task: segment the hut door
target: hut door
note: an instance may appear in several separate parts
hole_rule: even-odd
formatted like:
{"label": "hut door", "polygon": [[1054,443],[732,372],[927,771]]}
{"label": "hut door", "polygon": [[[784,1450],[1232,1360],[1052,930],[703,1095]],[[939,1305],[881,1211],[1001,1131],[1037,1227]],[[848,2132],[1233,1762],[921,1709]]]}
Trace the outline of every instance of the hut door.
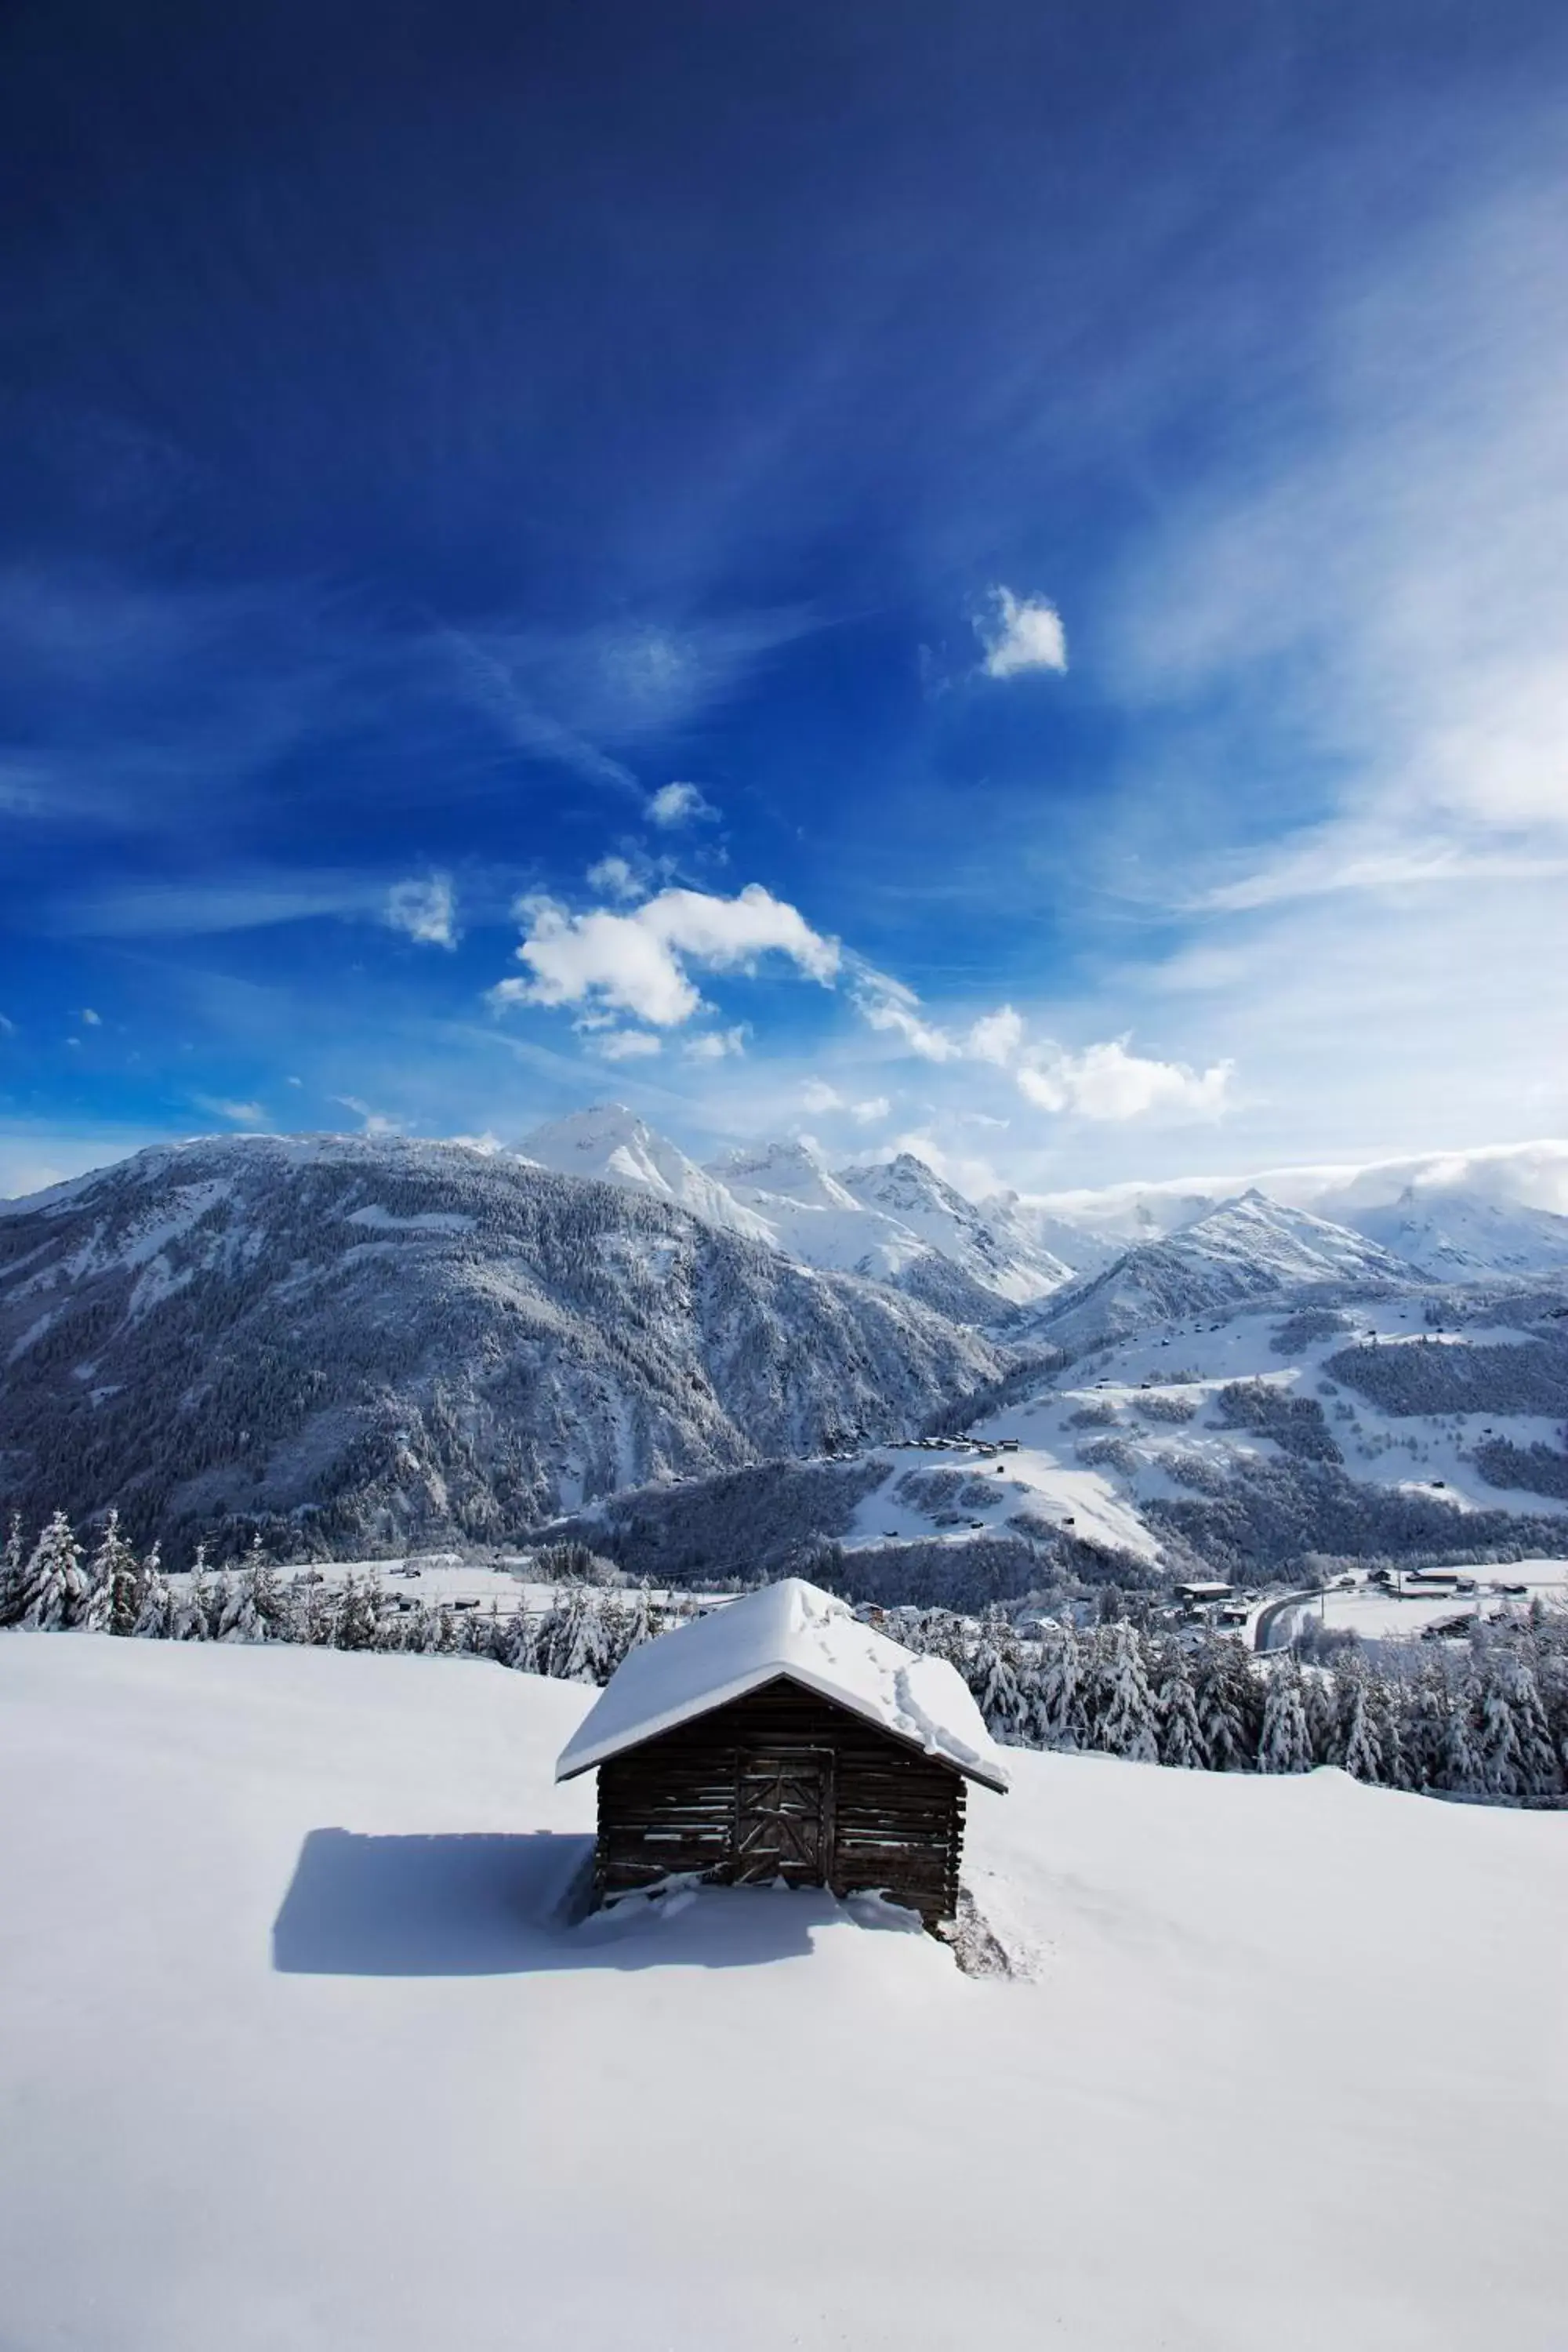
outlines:
{"label": "hut door", "polygon": [[821,1884],[827,1880],[831,1823],[831,1749],[801,1748],[742,1750],[739,1757],[732,1879],[737,1883],[770,1882],[780,1876],[795,1884]]}

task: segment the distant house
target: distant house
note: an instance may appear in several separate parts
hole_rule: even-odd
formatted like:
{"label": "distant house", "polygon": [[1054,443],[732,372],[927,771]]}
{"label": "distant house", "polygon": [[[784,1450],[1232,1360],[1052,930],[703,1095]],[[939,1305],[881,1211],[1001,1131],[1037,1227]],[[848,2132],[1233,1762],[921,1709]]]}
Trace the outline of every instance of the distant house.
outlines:
{"label": "distant house", "polygon": [[823,1885],[840,1895],[873,1890],[918,1913],[930,1929],[955,1916],[967,1782],[1005,1793],[1008,1777],[965,1684],[948,1662],[913,1654],[856,1618],[845,1603],[797,1579],[747,1596],[630,1653],[558,1759],[558,1781],[598,1769],[596,1884],[601,1897],[694,1871],[721,1882]]}
{"label": "distant house", "polygon": [[1226,1582],[1216,1580],[1194,1580],[1176,1584],[1176,1598],[1186,1608],[1197,1608],[1231,1601],[1235,1596],[1235,1588]]}

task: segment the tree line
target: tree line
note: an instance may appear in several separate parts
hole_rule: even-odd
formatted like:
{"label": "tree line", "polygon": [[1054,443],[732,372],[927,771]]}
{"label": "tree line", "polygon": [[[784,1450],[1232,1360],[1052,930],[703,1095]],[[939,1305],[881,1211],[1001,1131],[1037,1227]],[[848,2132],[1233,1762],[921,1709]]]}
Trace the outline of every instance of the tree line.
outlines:
{"label": "tree line", "polygon": [[[1373,1785],[1504,1803],[1549,1803],[1568,1798],[1568,1613],[1537,1604],[1496,1624],[1477,1624],[1468,1642],[1371,1654],[1352,1642],[1318,1665],[1289,1654],[1257,1657],[1234,1637],[1205,1631],[1194,1640],[1119,1615],[1089,1629],[1063,1620],[1020,1632],[995,1608],[980,1621],[941,1609],[902,1611],[888,1622],[906,1647],[948,1658],[964,1679],[994,1736],[1008,1746],[1091,1752],[1183,1769],[1292,1774],[1331,1764]],[[214,1569],[199,1552],[191,1573],[172,1581],[156,1552],[138,1554],[111,1512],[89,1552],[58,1511],[28,1548],[15,1519],[0,1566],[0,1626],[184,1641],[279,1642],[330,1647],[479,1657],[515,1670],[603,1685],[632,1648],[679,1623],[682,1610],[624,1581],[580,1544],[543,1549],[532,1561],[532,1576],[552,1591],[549,1605],[460,1609],[448,1601],[391,1595],[375,1572],[331,1580],[316,1570],[281,1570],[256,1539],[246,1557]]]}

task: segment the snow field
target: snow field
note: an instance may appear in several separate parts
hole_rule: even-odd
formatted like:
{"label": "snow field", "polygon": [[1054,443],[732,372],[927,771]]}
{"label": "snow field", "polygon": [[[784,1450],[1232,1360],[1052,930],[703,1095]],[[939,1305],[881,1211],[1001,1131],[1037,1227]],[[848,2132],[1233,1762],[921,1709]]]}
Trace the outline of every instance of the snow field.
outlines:
{"label": "snow field", "polygon": [[1341,1777],[1231,1778],[1017,1751],[1013,1795],[971,1794],[969,1880],[1024,1971],[1010,1980],[964,1979],[944,1948],[876,1910],[770,1890],[720,1891],[568,1927],[557,1909],[588,1850],[593,1782],[552,1785],[553,1759],[595,1694],[458,1660],[123,1642],[77,1634],[0,1639],[0,1787],[26,1794],[0,1810],[0,2252],[5,2352],[784,2352],[785,2347],[985,2352],[1560,2352],[1565,2336],[1561,2231],[1568,2106],[1560,1958],[1568,1931],[1568,1849],[1563,1817],[1441,1804],[1360,1788]]}

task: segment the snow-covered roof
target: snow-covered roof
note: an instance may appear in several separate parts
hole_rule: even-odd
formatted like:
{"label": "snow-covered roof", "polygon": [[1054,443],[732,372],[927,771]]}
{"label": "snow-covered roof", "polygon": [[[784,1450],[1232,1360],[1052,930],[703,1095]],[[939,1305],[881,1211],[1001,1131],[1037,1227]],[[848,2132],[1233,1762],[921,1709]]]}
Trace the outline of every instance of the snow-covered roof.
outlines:
{"label": "snow-covered roof", "polygon": [[951,1663],[916,1654],[857,1620],[845,1603],[801,1580],[789,1579],[738,1600],[630,1652],[559,1758],[555,1778],[562,1781],[782,1677],[843,1706],[965,1776],[1001,1792],[1007,1789],[1007,1774],[967,1687]]}

